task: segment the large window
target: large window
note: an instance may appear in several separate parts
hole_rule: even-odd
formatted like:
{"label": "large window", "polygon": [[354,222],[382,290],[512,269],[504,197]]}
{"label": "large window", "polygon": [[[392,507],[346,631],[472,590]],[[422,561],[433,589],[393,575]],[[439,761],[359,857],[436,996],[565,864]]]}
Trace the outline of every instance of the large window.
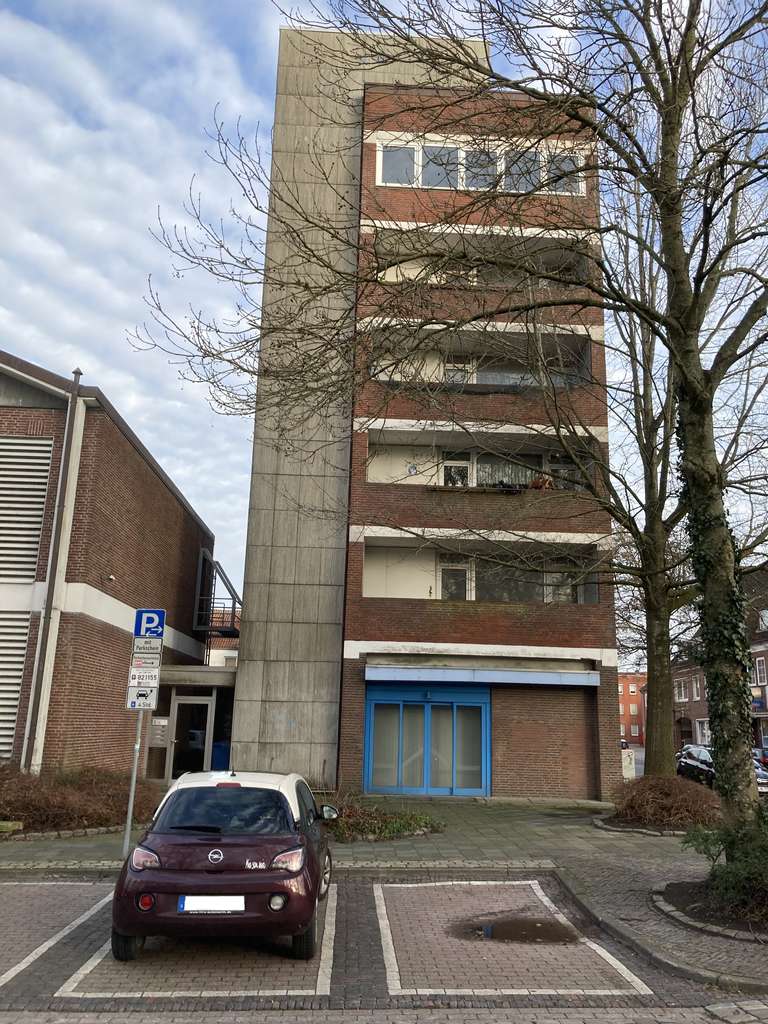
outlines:
{"label": "large window", "polygon": [[461,554],[442,554],[439,563],[440,599],[452,601],[466,601],[471,600],[499,603],[540,603],[595,604],[599,602],[599,586],[595,575],[582,573],[573,568],[542,571],[507,565],[491,559]]}
{"label": "large window", "polygon": [[698,743],[707,746],[711,745],[711,735],[709,721],[708,719],[702,719],[700,720],[696,720],[696,739]]}
{"label": "large window", "polygon": [[582,490],[584,486],[580,469],[566,457],[554,452],[541,455],[510,453],[509,457],[501,453],[443,450],[441,458],[441,471],[438,477],[442,486],[462,488],[552,488],[560,490]]}
{"label": "large window", "polygon": [[692,677],[692,700],[697,701],[701,699],[701,683],[700,678],[697,674]]}
{"label": "large window", "polygon": [[764,657],[758,657],[754,659],[754,677],[757,685],[762,686],[766,684],[766,666]]}
{"label": "large window", "polygon": [[519,194],[545,192],[557,194],[582,194],[584,190],[582,171],[583,157],[577,150],[546,148],[540,151],[532,148],[511,149],[507,147],[488,144],[462,145],[448,141],[425,142],[379,143],[379,166],[376,184],[387,186],[410,186],[433,189],[499,190]]}
{"label": "large window", "polygon": [[686,702],[688,699],[688,691],[687,680],[679,678],[674,681],[675,693],[675,700],[678,702]]}

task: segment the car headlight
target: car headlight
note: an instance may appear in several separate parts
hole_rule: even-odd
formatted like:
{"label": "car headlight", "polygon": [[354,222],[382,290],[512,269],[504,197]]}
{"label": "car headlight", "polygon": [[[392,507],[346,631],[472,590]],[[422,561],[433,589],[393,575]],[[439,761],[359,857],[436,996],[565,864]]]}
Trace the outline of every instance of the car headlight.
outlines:
{"label": "car headlight", "polygon": [[290,872],[298,872],[303,868],[305,861],[305,851],[303,847],[299,847],[284,851],[275,856],[270,866],[270,870],[280,870]]}
{"label": "car headlight", "polygon": [[150,868],[161,868],[160,858],[152,851],[138,845],[133,851],[131,856],[130,865],[133,870],[138,871]]}

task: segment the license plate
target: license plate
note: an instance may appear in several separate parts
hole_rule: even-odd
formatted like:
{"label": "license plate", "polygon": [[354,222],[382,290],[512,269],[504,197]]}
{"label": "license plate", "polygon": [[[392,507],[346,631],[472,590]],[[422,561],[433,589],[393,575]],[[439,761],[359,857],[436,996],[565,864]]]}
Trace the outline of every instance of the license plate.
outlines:
{"label": "license plate", "polygon": [[178,896],[178,912],[192,914],[226,914],[243,913],[245,909],[245,898],[242,894],[237,896],[223,895],[198,895],[193,896]]}

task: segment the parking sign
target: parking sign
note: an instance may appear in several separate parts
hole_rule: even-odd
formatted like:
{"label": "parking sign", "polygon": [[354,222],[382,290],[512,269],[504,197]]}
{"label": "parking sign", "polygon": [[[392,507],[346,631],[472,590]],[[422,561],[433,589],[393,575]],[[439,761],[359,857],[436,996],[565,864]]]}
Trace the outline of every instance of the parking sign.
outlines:
{"label": "parking sign", "polygon": [[134,637],[149,637],[162,638],[164,633],[165,613],[165,609],[137,609],[135,614]]}

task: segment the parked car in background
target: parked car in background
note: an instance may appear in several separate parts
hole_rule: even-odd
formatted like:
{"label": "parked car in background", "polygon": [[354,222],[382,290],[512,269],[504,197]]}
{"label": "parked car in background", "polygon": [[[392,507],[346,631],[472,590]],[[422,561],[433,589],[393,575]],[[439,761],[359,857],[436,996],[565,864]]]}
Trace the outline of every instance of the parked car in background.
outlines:
{"label": "parked car in background", "polygon": [[[698,745],[687,744],[676,754],[678,775],[709,786],[716,789],[716,770],[710,748]],[[768,795],[768,772],[757,760],[753,759],[758,790],[761,796]]]}
{"label": "parked car in background", "polygon": [[758,761],[761,766],[768,769],[768,747],[753,747],[753,755],[756,761]]}
{"label": "parked car in background", "polygon": [[328,894],[333,866],[322,822],[338,817],[338,811],[328,804],[318,808],[308,784],[298,775],[233,772],[187,773],[174,782],[160,804],[152,822],[122,868],[113,897],[112,953],[116,960],[135,960],[145,937],[153,935],[207,936],[291,936],[293,955],[310,960],[317,948],[317,904]]}

